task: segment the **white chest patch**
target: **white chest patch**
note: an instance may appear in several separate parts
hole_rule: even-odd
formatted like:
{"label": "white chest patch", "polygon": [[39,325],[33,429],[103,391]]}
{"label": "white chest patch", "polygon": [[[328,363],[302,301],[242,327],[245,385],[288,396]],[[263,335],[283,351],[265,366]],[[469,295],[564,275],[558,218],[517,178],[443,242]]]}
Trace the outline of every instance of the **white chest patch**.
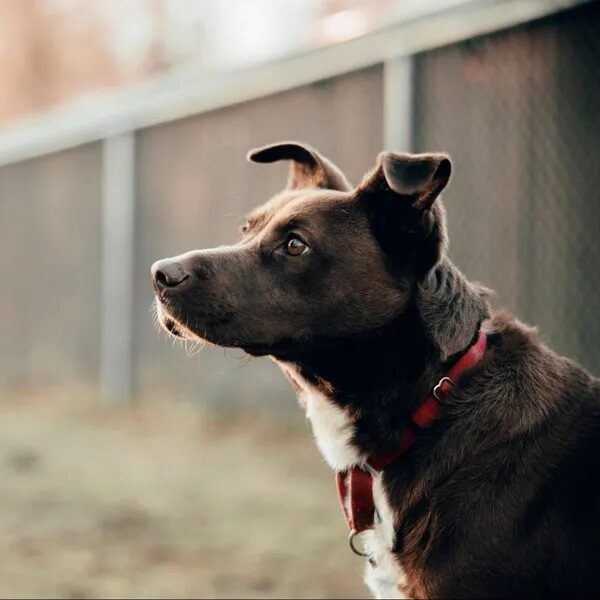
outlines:
{"label": "white chest patch", "polygon": [[[377,512],[374,529],[363,533],[364,546],[372,560],[366,565],[365,582],[376,598],[405,598],[401,591],[405,584],[405,576],[401,567],[391,552],[394,544],[395,531],[393,515],[381,484],[381,476],[375,476],[373,482],[374,501]],[[321,453],[332,468],[338,471],[342,471],[361,462],[361,457],[351,443],[354,433],[354,425],[344,412],[325,397],[312,390],[302,394],[302,400],[306,407],[306,414],[311,424],[315,439]]]}
{"label": "white chest patch", "polygon": [[302,395],[302,399],[305,403],[307,417],[311,423],[314,436],[320,451],[325,459],[333,469],[341,471],[360,462],[360,456],[351,443],[354,432],[354,426],[343,410],[336,406],[326,398],[317,392],[310,391]]}
{"label": "white chest patch", "polygon": [[365,582],[373,594],[375,598],[407,598],[402,591],[406,583],[406,578],[401,566],[391,552],[395,539],[395,531],[393,515],[381,484],[381,475],[373,478],[373,489],[374,501],[377,513],[375,520],[375,528],[364,533],[364,546],[371,559],[366,565]]}

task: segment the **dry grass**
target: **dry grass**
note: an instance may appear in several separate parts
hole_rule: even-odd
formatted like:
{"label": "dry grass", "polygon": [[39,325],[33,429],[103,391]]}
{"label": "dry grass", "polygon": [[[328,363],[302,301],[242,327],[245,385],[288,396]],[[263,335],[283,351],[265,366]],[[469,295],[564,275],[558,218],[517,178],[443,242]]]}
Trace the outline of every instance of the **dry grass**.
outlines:
{"label": "dry grass", "polygon": [[346,597],[368,596],[361,582],[362,562],[347,551],[345,526],[337,504],[331,472],[321,461],[306,427],[260,423],[249,419],[217,422],[195,408],[180,404],[149,403],[142,406],[107,406],[89,394],[65,400],[58,394],[19,394],[4,399],[0,405],[0,597]]}

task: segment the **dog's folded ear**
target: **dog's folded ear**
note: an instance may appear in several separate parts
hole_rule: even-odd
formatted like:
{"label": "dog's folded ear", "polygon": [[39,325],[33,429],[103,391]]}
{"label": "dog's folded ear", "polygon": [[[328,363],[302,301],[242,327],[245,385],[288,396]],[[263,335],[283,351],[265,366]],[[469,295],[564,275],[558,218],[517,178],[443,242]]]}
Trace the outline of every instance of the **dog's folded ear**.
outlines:
{"label": "dog's folded ear", "polygon": [[365,179],[359,189],[372,190],[388,189],[397,194],[410,198],[412,207],[419,211],[428,210],[448,183],[451,172],[451,163],[449,157],[442,153],[408,154],[387,152],[383,152],[378,157],[376,168]]}
{"label": "dog's folded ear", "polygon": [[437,197],[446,186],[449,180],[451,172],[451,162],[447,155],[440,153],[418,154],[414,155],[408,154],[383,153],[380,160],[385,178],[390,188],[399,194],[416,196],[412,206],[419,210],[429,209]]}
{"label": "dog's folded ear", "polygon": [[312,188],[320,188],[347,191],[351,190],[351,186],[342,172],[330,161],[321,155],[314,149],[307,145],[296,142],[282,142],[253,149],[247,153],[247,157],[249,161],[260,163],[270,163],[285,160],[291,161],[290,171],[287,185],[289,189]]}
{"label": "dog's folded ear", "polygon": [[371,172],[366,175],[356,191],[357,197],[364,204],[376,237],[385,253],[393,259],[393,264],[412,264],[419,278],[427,273],[441,258],[446,251],[447,239],[443,206],[435,201],[447,184],[451,173],[451,163],[449,157],[443,153],[409,154],[383,152],[378,157],[376,165]]}

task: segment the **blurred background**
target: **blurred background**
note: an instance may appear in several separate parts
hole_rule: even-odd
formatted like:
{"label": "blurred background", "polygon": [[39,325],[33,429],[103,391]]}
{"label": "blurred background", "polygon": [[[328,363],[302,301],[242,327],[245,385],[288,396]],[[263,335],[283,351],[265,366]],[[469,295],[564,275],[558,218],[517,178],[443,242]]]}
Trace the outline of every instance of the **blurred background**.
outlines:
{"label": "blurred background", "polygon": [[453,155],[454,181],[445,195],[453,259],[467,275],[497,290],[494,301],[540,329],[542,337],[556,349],[600,374],[600,155],[600,3],[565,0],[252,0],[0,0],[0,533],[0,597],[368,597],[361,581],[362,562],[350,553],[330,471],[321,461],[288,382],[268,360],[249,360],[238,352],[173,344],[152,325],[149,267],[155,259],[234,240],[248,210],[284,186],[286,165],[262,167],[244,162],[248,148],[285,138],[306,141],[334,160],[357,183],[383,148],[405,151],[443,150]]}

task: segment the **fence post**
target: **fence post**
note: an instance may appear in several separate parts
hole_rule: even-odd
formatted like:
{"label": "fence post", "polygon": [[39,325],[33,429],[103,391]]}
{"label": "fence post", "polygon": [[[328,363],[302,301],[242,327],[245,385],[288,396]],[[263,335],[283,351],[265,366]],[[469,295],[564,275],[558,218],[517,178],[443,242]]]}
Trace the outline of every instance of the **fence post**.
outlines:
{"label": "fence post", "polygon": [[133,280],[135,189],[135,133],[131,131],[103,139],[102,159],[102,288],[101,357],[100,384],[103,397],[112,400],[131,398],[133,391],[132,364],[133,352]]}
{"label": "fence post", "polygon": [[413,86],[414,60],[413,56],[402,56],[386,60],[384,64],[384,146],[386,150],[393,150],[409,152],[414,150],[413,127]]}

